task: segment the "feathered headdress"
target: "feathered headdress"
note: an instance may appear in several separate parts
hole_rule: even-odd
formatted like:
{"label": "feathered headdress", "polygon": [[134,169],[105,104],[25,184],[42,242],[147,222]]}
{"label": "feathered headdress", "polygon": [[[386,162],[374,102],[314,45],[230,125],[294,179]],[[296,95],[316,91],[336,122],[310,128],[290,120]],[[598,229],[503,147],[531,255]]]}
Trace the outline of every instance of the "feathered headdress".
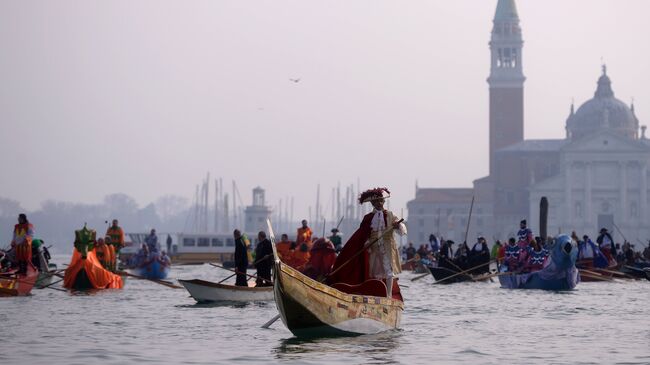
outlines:
{"label": "feathered headdress", "polygon": [[390,197],[390,191],[385,187],[381,188],[380,187],[376,188],[367,190],[359,195],[359,204],[361,204],[375,200],[381,199],[385,199]]}

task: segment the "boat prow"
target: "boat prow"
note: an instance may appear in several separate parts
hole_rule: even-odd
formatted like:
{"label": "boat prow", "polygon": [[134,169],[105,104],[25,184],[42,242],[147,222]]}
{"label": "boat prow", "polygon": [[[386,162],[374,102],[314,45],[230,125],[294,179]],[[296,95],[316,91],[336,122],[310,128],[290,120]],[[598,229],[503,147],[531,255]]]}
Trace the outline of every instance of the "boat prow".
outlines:
{"label": "boat prow", "polygon": [[271,286],[263,287],[248,287],[223,284],[197,279],[187,280],[178,279],[179,283],[185,287],[193,298],[200,303],[223,302],[245,302],[268,301],[273,300],[273,289]]}
{"label": "boat prow", "polygon": [[[314,280],[276,259],[274,274],[274,293],[276,304],[282,320],[285,325],[295,336],[304,337],[348,336],[374,334],[388,330],[395,329],[399,326],[402,312],[404,307],[403,302],[395,299],[377,296],[358,294],[349,294]],[[385,287],[382,282],[373,280],[382,285],[385,294]],[[373,284],[369,287],[377,286]]]}

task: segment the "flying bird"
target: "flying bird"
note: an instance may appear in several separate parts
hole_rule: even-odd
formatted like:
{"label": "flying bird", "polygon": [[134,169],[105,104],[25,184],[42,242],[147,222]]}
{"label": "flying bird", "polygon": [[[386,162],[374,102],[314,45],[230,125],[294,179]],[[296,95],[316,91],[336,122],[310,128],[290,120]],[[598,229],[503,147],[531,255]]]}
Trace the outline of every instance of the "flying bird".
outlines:
{"label": "flying bird", "polygon": [[290,81],[296,83],[297,83],[302,79],[298,78],[294,79],[295,78],[289,78]]}

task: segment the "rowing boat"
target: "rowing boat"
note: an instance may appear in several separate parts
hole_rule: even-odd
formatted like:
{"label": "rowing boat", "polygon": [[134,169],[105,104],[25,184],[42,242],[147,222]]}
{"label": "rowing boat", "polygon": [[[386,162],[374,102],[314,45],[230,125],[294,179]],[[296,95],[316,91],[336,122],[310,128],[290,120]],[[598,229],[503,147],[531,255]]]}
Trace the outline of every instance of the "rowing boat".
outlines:
{"label": "rowing boat", "polygon": [[223,284],[197,279],[187,280],[178,279],[179,283],[184,286],[195,300],[200,303],[218,302],[222,301],[239,302],[271,301],[274,299],[273,294],[273,288],[269,286],[265,287],[248,287]]}
{"label": "rowing boat", "polygon": [[29,295],[38,277],[38,270],[30,264],[27,267],[27,274],[17,274],[16,271],[0,274],[0,297],[17,296],[24,296]]}

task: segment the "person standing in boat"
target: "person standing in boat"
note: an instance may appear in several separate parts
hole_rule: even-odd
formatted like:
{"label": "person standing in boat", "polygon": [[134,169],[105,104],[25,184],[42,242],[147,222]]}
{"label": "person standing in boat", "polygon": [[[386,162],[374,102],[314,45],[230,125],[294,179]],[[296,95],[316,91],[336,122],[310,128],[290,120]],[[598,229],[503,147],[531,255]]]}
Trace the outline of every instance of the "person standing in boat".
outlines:
{"label": "person standing in boat", "polygon": [[158,238],[156,234],[156,230],[155,229],[151,229],[150,234],[145,238],[145,242],[148,247],[149,251],[151,254],[155,254],[159,252],[160,251],[160,247],[158,242]]}
{"label": "person standing in boat", "polygon": [[476,274],[480,274],[489,272],[490,252],[486,242],[485,237],[479,236],[477,242],[473,246],[470,252],[469,257],[470,267],[474,267],[483,264],[483,266],[477,268],[471,273]]}
{"label": "person standing in boat", "polygon": [[119,256],[120,250],[125,246],[124,233],[122,229],[119,225],[118,219],[114,219],[111,226],[108,229],[105,236],[110,237],[110,242],[106,241],[108,245],[109,243],[112,247],[111,253],[113,262],[111,264],[111,271],[115,271],[117,268],[117,263]]}
{"label": "person standing in boat", "polygon": [[435,234],[431,234],[429,237],[429,241],[431,250],[431,253],[435,256],[437,256],[439,252],[440,248],[440,241]]}
{"label": "person standing in boat", "polygon": [[526,262],[523,269],[523,272],[533,272],[541,270],[545,265],[547,259],[550,253],[540,245],[539,241],[533,240],[528,248],[527,257]]}
{"label": "person standing in boat", "polygon": [[517,243],[521,249],[526,249],[534,239],[533,232],[527,226],[527,222],[525,219],[520,221],[520,228],[517,234],[518,239]]}
{"label": "person standing in boat", "polygon": [[440,250],[439,255],[439,266],[442,267],[457,271],[456,266],[453,261],[454,255],[453,244],[456,243],[452,240],[444,240]]}
{"label": "person standing in boat", "polygon": [[109,247],[106,243],[104,239],[99,237],[95,246],[95,253],[101,265],[106,269],[108,269],[110,264],[111,255]]}
{"label": "person standing in boat", "polygon": [[343,245],[341,236],[339,231],[338,228],[333,228],[331,231],[332,235],[328,237],[329,241],[334,245],[337,255],[343,249]]}
{"label": "person standing in boat", "polygon": [[281,234],[281,241],[276,243],[276,249],[278,254],[281,261],[285,263],[290,263],[293,258],[293,251],[292,247],[293,243],[289,239],[287,234]]}
{"label": "person standing in boat", "polygon": [[308,225],[308,220],[301,220],[301,227],[297,229],[297,233],[296,242],[297,247],[300,247],[303,242],[307,245],[308,250],[310,250],[312,246],[312,235],[313,233],[311,229]]}
{"label": "person standing in boat", "polygon": [[172,239],[170,235],[168,233],[166,241],[167,251],[167,252],[171,253],[172,245]]}
{"label": "person standing in boat", "polygon": [[18,272],[23,274],[27,272],[27,268],[31,261],[32,253],[32,241],[34,234],[34,229],[32,224],[27,219],[26,214],[22,213],[18,215],[18,224],[15,225],[13,233],[13,238],[10,246],[14,248],[16,255],[16,260],[18,268]]}
{"label": "person standing in boat", "polygon": [[270,241],[263,230],[258,233],[258,243],[255,252],[256,261],[254,263],[257,270],[257,276],[256,285],[257,287],[272,286],[271,273],[273,258],[273,254],[272,245]]}
{"label": "person standing in boat", "polygon": [[243,239],[241,232],[236,228],[233,233],[235,244],[235,252],[234,256],[236,273],[236,286],[248,286],[246,273],[248,266],[249,261],[248,260],[247,248],[246,244]]}
{"label": "person standing in boat", "polygon": [[616,248],[614,244],[614,241],[611,235],[606,228],[602,227],[600,231],[600,234],[597,239],[597,242],[601,250],[609,262],[610,266],[615,266],[616,262],[615,258],[617,255]]}

